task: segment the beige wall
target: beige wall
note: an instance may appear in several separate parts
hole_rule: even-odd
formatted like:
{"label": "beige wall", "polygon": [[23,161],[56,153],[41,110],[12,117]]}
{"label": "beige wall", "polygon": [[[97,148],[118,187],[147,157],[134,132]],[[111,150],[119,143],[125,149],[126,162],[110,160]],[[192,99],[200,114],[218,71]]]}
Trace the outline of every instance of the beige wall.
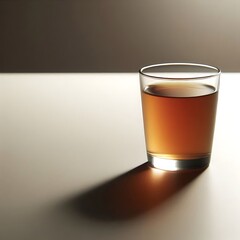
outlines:
{"label": "beige wall", "polygon": [[14,1],[0,1],[0,72],[123,72],[136,71],[143,65],[164,62],[197,62],[215,65],[219,67],[224,71],[240,71],[240,1],[236,0],[126,0],[119,1],[111,0],[70,0]]}

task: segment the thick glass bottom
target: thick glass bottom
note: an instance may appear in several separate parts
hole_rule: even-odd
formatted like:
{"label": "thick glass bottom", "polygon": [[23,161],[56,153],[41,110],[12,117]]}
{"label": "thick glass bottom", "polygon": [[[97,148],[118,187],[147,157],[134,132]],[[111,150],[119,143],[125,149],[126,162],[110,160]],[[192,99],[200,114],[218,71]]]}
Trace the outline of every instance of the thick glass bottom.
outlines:
{"label": "thick glass bottom", "polygon": [[203,157],[191,159],[182,159],[180,160],[178,159],[164,158],[156,156],[153,155],[148,153],[148,160],[151,166],[158,169],[170,171],[187,170],[199,169],[203,169],[208,167],[210,162],[210,155]]}

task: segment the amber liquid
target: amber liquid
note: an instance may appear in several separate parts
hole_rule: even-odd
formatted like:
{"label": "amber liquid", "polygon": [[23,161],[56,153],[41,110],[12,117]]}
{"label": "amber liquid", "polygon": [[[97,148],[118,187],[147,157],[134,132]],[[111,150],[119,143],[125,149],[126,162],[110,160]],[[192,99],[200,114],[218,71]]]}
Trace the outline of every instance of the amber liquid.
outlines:
{"label": "amber liquid", "polygon": [[143,112],[146,144],[148,153],[154,156],[165,158],[183,160],[194,159],[209,156],[211,152],[215,121],[216,109],[218,93],[212,86],[204,85],[196,85],[188,83],[171,83],[173,84],[150,85],[146,87],[142,93]]}

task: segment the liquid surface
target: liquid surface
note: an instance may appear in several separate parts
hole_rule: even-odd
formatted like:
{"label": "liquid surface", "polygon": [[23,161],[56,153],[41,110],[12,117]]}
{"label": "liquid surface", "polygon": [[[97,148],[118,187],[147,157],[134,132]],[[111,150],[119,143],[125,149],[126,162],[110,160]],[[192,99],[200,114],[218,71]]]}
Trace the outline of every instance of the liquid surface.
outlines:
{"label": "liquid surface", "polygon": [[205,85],[181,84],[173,83],[175,84],[150,85],[146,87],[142,94],[143,111],[145,132],[147,151],[151,154],[162,157],[166,157],[178,159],[192,159],[209,155],[211,151],[214,128],[217,99],[217,93],[213,87]]}
{"label": "liquid surface", "polygon": [[215,90],[212,86],[204,85],[197,85],[189,83],[190,84],[182,83],[171,83],[173,84],[154,85],[150,85],[145,88],[144,92],[153,95],[165,97],[197,97],[211,94],[215,92]]}

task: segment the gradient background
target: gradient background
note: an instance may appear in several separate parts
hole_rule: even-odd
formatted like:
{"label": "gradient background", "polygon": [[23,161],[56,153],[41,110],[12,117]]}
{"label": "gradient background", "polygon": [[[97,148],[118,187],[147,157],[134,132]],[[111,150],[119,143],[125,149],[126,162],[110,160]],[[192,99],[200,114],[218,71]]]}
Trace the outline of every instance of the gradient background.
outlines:
{"label": "gradient background", "polygon": [[240,1],[234,0],[223,1],[213,0],[124,0],[120,1],[108,0],[70,0],[14,1],[0,1],[0,72],[136,72],[142,65],[165,62],[195,62],[216,65],[224,71],[240,71],[240,50],[239,46],[240,38],[239,24],[240,20]]}

